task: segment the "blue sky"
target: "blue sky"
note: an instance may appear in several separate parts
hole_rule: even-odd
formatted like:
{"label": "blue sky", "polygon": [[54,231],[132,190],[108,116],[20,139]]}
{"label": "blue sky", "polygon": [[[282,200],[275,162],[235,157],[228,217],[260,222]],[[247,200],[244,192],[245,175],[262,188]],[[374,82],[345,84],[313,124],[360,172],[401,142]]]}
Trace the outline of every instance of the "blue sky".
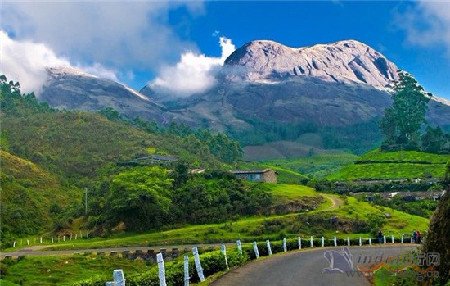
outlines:
{"label": "blue sky", "polygon": [[206,4],[204,15],[195,17],[188,25],[188,30],[183,24],[186,20],[185,9],[178,9],[171,13],[171,24],[180,27],[176,30],[184,37],[192,39],[199,47],[201,51],[209,55],[220,55],[220,50],[211,34],[215,30],[232,39],[234,44],[238,47],[252,40],[259,39],[270,39],[292,47],[299,47],[348,39],[356,39],[369,45],[382,53],[401,68],[410,72],[428,89],[436,94],[450,98],[450,58],[445,46],[441,44],[421,46],[408,42],[405,29],[399,26],[397,21],[402,21],[402,13],[415,3],[385,2],[380,1],[370,2],[300,2],[296,1],[282,2],[251,2],[215,2]]}
{"label": "blue sky", "polygon": [[[202,64],[210,68],[220,63],[227,54],[221,48],[239,47],[249,41],[259,39],[270,39],[292,47],[299,47],[348,39],[356,39],[369,45],[382,53],[401,68],[410,72],[430,91],[442,97],[450,98],[450,2],[368,1],[351,2],[347,1],[318,1],[314,2],[296,1],[281,2],[261,1],[230,1],[197,2],[180,0],[176,2],[121,2],[5,2],[1,9],[1,22],[3,53],[2,69],[10,73],[10,77],[29,85],[30,90],[38,90],[45,75],[42,69],[44,65],[71,65],[97,75],[116,79],[138,90],[149,82],[158,80],[167,86],[178,84],[169,77],[181,70],[178,81],[180,89],[193,87],[184,85],[185,77],[193,71],[193,66]],[[192,80],[204,81],[204,84],[193,88],[208,88],[214,83],[206,71],[194,76]],[[218,42],[221,36],[230,39],[221,47]]]}

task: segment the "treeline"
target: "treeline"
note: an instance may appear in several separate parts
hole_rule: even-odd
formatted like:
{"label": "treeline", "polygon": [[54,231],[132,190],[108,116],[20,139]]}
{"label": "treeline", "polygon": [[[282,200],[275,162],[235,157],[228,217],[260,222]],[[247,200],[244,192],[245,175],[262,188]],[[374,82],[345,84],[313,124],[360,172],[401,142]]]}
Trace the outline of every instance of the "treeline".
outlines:
{"label": "treeline", "polygon": [[152,134],[172,135],[184,138],[194,138],[199,140],[208,146],[208,148],[211,153],[222,161],[228,163],[232,163],[242,158],[243,152],[239,143],[239,142],[220,132],[214,133],[207,129],[194,129],[184,124],[172,122],[166,126],[157,123],[153,121],[148,121],[138,118],[131,119],[123,116],[117,111],[111,108],[106,108],[98,112],[101,114],[111,120],[116,120],[125,122],[139,129]]}
{"label": "treeline", "polygon": [[[144,166],[129,168],[125,168],[117,174],[107,178],[98,185],[92,192],[88,211],[90,227],[96,229],[99,235],[107,234],[113,229],[121,229],[131,231],[143,231],[155,229],[174,224],[194,224],[217,223],[241,216],[261,214],[272,205],[272,194],[263,184],[253,184],[237,179],[230,173],[219,171],[213,171],[202,174],[189,174],[187,166],[179,163],[172,171],[156,166]],[[82,209],[80,209],[78,214],[82,216]]]}
{"label": "treeline", "polygon": [[[232,129],[227,130],[227,133],[238,141],[244,146],[253,145],[260,145],[276,141],[296,141],[306,134],[315,134],[320,136],[324,148],[331,149],[346,149],[358,154],[361,154],[380,145],[382,137],[379,128],[379,124],[380,118],[376,118],[369,121],[348,126],[327,126],[321,127],[311,122],[307,123],[293,123],[271,122],[256,119],[240,118],[252,126],[251,129],[243,131]],[[315,146],[322,143],[312,142],[303,142],[307,145]]]}
{"label": "treeline", "polygon": [[439,126],[433,127],[428,124],[425,118],[429,100],[434,95],[425,92],[424,88],[410,75],[404,72],[400,72],[398,81],[395,86],[395,93],[393,96],[393,105],[385,110],[385,114],[380,125],[384,138],[381,148],[383,150],[395,151],[402,150],[413,150],[446,154],[450,153],[450,134],[446,134]]}

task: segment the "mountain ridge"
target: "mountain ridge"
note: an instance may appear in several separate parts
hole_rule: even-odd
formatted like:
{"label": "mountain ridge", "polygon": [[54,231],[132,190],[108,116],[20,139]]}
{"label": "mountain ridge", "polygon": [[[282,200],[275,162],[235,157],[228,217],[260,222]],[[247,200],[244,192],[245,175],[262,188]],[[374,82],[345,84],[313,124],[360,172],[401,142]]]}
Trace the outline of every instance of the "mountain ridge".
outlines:
{"label": "mountain ridge", "polygon": [[380,89],[392,88],[393,83],[398,79],[398,67],[379,52],[367,45],[355,40],[345,40],[327,44],[318,44],[308,47],[292,48],[271,40],[256,40],[248,43],[239,48],[226,59],[225,66],[232,67],[243,67],[237,75],[227,76],[232,80],[237,78],[254,82],[268,80],[274,80],[297,76],[307,76],[320,78],[327,81],[332,81],[350,84],[355,83],[367,84]]}

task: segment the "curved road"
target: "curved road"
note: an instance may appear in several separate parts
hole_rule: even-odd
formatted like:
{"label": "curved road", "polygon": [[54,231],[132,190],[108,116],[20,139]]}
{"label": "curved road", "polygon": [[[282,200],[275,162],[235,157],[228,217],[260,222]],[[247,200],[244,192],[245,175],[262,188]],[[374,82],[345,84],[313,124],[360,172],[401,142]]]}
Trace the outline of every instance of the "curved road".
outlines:
{"label": "curved road", "polygon": [[[336,271],[332,273],[323,273],[324,268],[330,267],[330,263],[324,258],[324,252],[332,250],[341,251],[341,248],[318,248],[310,250],[293,252],[279,255],[275,255],[269,258],[261,258],[242,267],[232,270],[210,285],[217,286],[230,286],[234,285],[247,286],[315,286],[342,286],[357,285],[365,286],[370,284],[363,272],[358,272],[357,270],[366,270],[375,264],[375,260],[385,260],[389,257],[394,257],[416,248],[416,246],[408,245],[410,246],[391,245],[393,246],[371,247],[351,247],[350,250],[355,271],[350,271],[343,273]],[[342,264],[335,262],[335,268]]]}

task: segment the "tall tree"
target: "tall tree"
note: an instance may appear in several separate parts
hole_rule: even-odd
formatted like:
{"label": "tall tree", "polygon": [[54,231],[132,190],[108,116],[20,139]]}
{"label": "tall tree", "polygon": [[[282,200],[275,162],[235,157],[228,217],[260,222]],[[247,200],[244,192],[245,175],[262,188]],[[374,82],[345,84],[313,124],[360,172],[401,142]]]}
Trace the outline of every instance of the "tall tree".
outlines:
{"label": "tall tree", "polygon": [[428,102],[431,94],[427,94],[424,90],[412,76],[404,72],[400,72],[398,81],[395,86],[395,93],[393,96],[393,105],[385,110],[385,114],[380,126],[385,137],[383,144],[384,149],[417,149],[419,145],[420,131],[422,124],[426,122],[425,117]]}

